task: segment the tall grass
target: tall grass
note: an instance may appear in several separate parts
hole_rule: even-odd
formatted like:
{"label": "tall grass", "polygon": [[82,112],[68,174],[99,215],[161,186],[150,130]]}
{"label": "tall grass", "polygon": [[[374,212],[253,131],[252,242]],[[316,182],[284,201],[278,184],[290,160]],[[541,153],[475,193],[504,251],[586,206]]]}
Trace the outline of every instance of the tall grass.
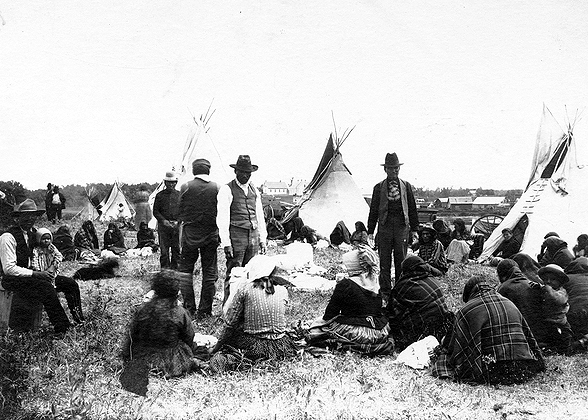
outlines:
{"label": "tall grass", "polygon": [[[527,384],[501,387],[472,386],[447,382],[431,377],[426,370],[418,371],[396,364],[394,357],[364,358],[351,354],[328,354],[318,357],[305,351],[293,359],[280,364],[261,364],[244,371],[213,376],[198,373],[171,380],[155,376],[150,377],[148,397],[139,397],[122,390],[117,380],[122,366],[119,356],[120,344],[131,313],[149,287],[149,273],[158,266],[158,255],[144,259],[122,259],[118,278],[80,283],[87,322],[72,329],[63,340],[52,340],[49,325],[45,319],[41,330],[31,334],[6,334],[0,338],[0,419],[220,419],[227,418],[250,419],[369,419],[378,418],[401,419],[588,419],[588,359],[585,354],[573,357],[553,356],[547,357],[548,371]],[[287,313],[288,323],[293,326],[322,315],[329,298],[329,293],[299,291],[293,288]],[[449,306],[454,310],[462,306],[461,293],[465,281],[473,274],[485,273],[494,277],[494,271],[486,266],[470,265],[453,266],[442,280]],[[333,249],[315,250],[315,262],[328,269],[327,275],[333,277],[340,270],[341,252]],[[219,335],[223,321],[217,316],[195,323],[198,333]],[[220,277],[213,312],[220,315],[224,272],[224,256],[219,252]],[[200,287],[200,272],[197,268],[195,290],[198,298]],[[66,275],[78,268],[76,263],[65,265]],[[282,248],[272,248],[271,253],[283,252]]]}

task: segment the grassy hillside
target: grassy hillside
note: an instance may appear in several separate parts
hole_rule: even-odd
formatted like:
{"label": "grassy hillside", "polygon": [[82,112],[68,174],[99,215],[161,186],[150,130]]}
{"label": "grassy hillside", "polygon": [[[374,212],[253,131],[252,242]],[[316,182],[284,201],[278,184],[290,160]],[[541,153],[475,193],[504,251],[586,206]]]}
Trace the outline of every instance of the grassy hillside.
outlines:
{"label": "grassy hillside", "polygon": [[[426,371],[417,371],[396,364],[393,357],[363,358],[350,354],[330,354],[318,357],[304,352],[294,359],[278,365],[259,365],[250,370],[213,377],[199,374],[171,380],[151,376],[147,398],[135,396],[121,389],[117,377],[122,367],[118,354],[122,337],[133,306],[138,305],[149,286],[149,273],[158,269],[158,254],[145,259],[122,259],[118,278],[80,283],[87,322],[72,329],[63,340],[55,341],[50,338],[50,327],[46,318],[42,330],[33,334],[0,336],[0,366],[2,392],[0,418],[7,419],[57,418],[62,419],[189,419],[290,419],[364,419],[379,418],[404,419],[588,419],[588,357],[584,355],[571,357],[547,356],[548,371],[525,385],[495,387],[458,384],[435,379]],[[287,316],[291,325],[312,320],[324,311],[330,294],[292,290]],[[463,284],[473,274],[484,272],[494,275],[493,270],[475,265],[453,266],[444,280],[449,306],[453,309],[460,307]],[[331,275],[337,272],[341,254],[337,249],[315,251],[315,262],[328,269]],[[196,324],[197,333],[218,334],[223,322],[216,317]],[[64,266],[65,275],[79,268],[76,262]],[[219,252],[220,276],[224,277],[224,256]],[[127,232],[127,245],[133,245],[134,232]],[[216,298],[214,312],[220,314],[220,300]],[[217,298],[221,297],[221,281],[219,281]],[[284,252],[280,249],[270,248],[271,253]]]}

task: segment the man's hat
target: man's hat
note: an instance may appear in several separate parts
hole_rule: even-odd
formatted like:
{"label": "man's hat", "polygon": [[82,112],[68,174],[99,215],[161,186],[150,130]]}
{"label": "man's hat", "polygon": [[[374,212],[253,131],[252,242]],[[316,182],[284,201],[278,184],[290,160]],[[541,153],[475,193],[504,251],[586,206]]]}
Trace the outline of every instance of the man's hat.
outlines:
{"label": "man's hat", "polygon": [[257,165],[253,165],[251,164],[251,160],[249,155],[239,155],[238,159],[236,164],[230,164],[229,166],[235,169],[240,170],[246,172],[254,172],[258,170],[258,166]]}
{"label": "man's hat", "polygon": [[559,265],[553,264],[549,264],[544,267],[540,268],[537,273],[543,281],[545,274],[552,274],[558,279],[561,284],[565,284],[569,281],[569,277]]}
{"label": "man's hat", "polygon": [[396,153],[392,153],[387,153],[385,159],[385,163],[380,166],[389,167],[397,167],[403,164],[404,163],[400,163]]}
{"label": "man's hat", "polygon": [[19,204],[15,204],[12,212],[11,216],[15,217],[24,214],[32,214],[36,216],[40,216],[46,211],[37,209],[37,206],[33,199],[28,198]]}
{"label": "man's hat", "polygon": [[166,172],[165,176],[163,179],[164,181],[168,181],[177,182],[178,180],[178,175],[173,172],[170,171]]}
{"label": "man's hat", "polygon": [[194,175],[201,174],[209,174],[210,172],[211,164],[208,160],[203,158],[198,158],[200,159],[195,159],[192,164],[192,170]]}

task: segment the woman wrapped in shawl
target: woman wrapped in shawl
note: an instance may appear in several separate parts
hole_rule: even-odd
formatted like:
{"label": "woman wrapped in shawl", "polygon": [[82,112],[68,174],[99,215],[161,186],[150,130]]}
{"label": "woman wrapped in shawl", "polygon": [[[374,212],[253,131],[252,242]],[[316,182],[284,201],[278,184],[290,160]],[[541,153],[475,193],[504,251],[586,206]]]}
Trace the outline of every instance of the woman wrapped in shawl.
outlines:
{"label": "woman wrapped in shawl", "polygon": [[569,276],[569,281],[563,285],[567,292],[568,296],[569,310],[567,314],[568,321],[576,338],[581,338],[588,333],[588,257],[579,257],[567,266],[564,272]]}
{"label": "woman wrapped in shawl", "polygon": [[355,224],[355,230],[351,236],[350,240],[352,245],[357,246],[362,246],[360,245],[369,246],[367,230],[364,223],[358,220]]}
{"label": "woman wrapped in shawl", "polygon": [[74,245],[73,238],[67,225],[61,225],[58,229],[53,236],[53,243],[63,256],[65,261],[75,261],[79,255],[79,252]]}
{"label": "woman wrapped in shawl", "polygon": [[274,260],[265,255],[257,255],[250,260],[247,266],[249,281],[244,282],[237,290],[225,318],[225,327],[213,351],[213,355],[209,364],[211,370],[217,373],[249,365],[260,360],[281,360],[295,355],[297,350],[296,345],[286,332],[286,324],[285,311],[289,298],[287,288],[278,284],[284,280],[275,276],[276,266]]}
{"label": "woman wrapped in shawl", "polygon": [[96,254],[100,254],[99,246],[99,242],[97,234],[94,226],[92,221],[88,220],[82,223],[80,230],[75,234],[74,241],[74,245],[82,251],[87,250],[92,252]]}
{"label": "woman wrapped in shawl", "polygon": [[577,237],[577,243],[573,248],[573,252],[575,257],[587,257],[588,255],[588,235],[586,234],[582,234]]}
{"label": "woman wrapped in shawl", "polygon": [[463,297],[465,304],[456,314],[456,318],[451,334],[446,337],[440,347],[440,353],[432,368],[432,374],[437,377],[472,383],[509,384],[525,382],[538,373],[545,370],[544,359],[535,339],[523,316],[511,301],[497,293],[484,276],[474,276],[468,280],[464,288]]}
{"label": "woman wrapped in shawl", "polygon": [[376,253],[367,247],[360,247],[359,249],[348,252],[343,255],[343,262],[347,269],[347,277],[338,282],[335,288],[322,318],[315,321],[311,326],[309,333],[308,344],[312,346],[329,348],[341,351],[351,351],[366,355],[380,355],[391,354],[394,348],[393,343],[389,338],[389,324],[382,310],[382,298],[379,292],[379,265]]}
{"label": "woman wrapped in shawl", "polygon": [[520,270],[525,277],[529,280],[536,283],[543,284],[543,282],[540,278],[537,273],[541,267],[537,261],[527,254],[523,253],[517,253],[510,258],[516,262]]}
{"label": "woman wrapped in shawl", "polygon": [[109,223],[108,228],[104,234],[104,249],[109,250],[118,255],[124,253],[127,249],[124,242],[124,236],[123,234],[115,223]]}
{"label": "woman wrapped in shawl", "polygon": [[124,341],[121,355],[125,364],[120,380],[124,389],[144,396],[147,390],[149,370],[161,372],[166,378],[179,376],[189,372],[198,364],[193,358],[192,346],[194,337],[194,332],[189,314],[177,301],[179,288],[179,282],[172,270],[162,270],[152,279],[152,288],[155,292],[153,298],[139,307],[132,318]]}
{"label": "woman wrapped in shawl", "polygon": [[155,237],[154,230],[148,227],[148,222],[142,221],[139,226],[139,230],[137,232],[137,244],[136,248],[150,247],[153,252],[157,252],[159,248],[155,241]]}
{"label": "woman wrapped in shawl", "polygon": [[429,266],[419,257],[414,255],[406,258],[402,263],[402,274],[392,290],[389,303],[387,308],[390,321],[391,333],[398,348],[403,349],[412,343],[429,335],[433,335],[440,341],[452,327],[454,315],[447,307],[440,284],[430,273]]}
{"label": "woman wrapped in shawl", "polygon": [[543,257],[539,261],[539,263],[543,268],[549,264],[555,264],[559,266],[564,270],[570,262],[574,259],[574,255],[569,250],[565,241],[558,237],[554,236],[550,236],[544,240],[541,248],[545,250]]}
{"label": "woman wrapped in shawl", "polygon": [[448,264],[444,248],[441,242],[436,239],[437,231],[430,226],[426,225],[418,232],[419,236],[419,245],[417,254],[429,267],[431,276],[440,276],[444,274],[448,271]]}

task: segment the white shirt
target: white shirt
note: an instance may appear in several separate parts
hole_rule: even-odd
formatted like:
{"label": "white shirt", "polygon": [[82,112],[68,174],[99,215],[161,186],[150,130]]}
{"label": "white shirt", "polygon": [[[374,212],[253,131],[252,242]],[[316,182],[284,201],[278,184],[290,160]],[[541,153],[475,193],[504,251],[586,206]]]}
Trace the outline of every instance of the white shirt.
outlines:
{"label": "white shirt", "polygon": [[[224,184],[220,189],[217,198],[218,202],[217,209],[217,225],[219,229],[219,234],[222,246],[225,247],[231,245],[229,230],[230,224],[230,209],[233,199],[232,191],[228,185]],[[261,201],[260,192],[256,190],[256,216],[258,224],[258,229],[260,237],[260,242],[265,243],[267,239],[267,233],[262,204]],[[242,184],[235,180],[236,183],[247,195],[250,184],[253,188],[256,188],[249,182]]]}
{"label": "white shirt", "polygon": [[[18,277],[32,277],[33,270],[23,267],[18,266],[16,253],[17,241],[11,233],[5,233],[0,236],[0,262],[3,270],[3,274]],[[25,240],[28,244],[28,237],[23,230],[23,235]],[[0,290],[3,290],[1,286],[0,285]]]}

